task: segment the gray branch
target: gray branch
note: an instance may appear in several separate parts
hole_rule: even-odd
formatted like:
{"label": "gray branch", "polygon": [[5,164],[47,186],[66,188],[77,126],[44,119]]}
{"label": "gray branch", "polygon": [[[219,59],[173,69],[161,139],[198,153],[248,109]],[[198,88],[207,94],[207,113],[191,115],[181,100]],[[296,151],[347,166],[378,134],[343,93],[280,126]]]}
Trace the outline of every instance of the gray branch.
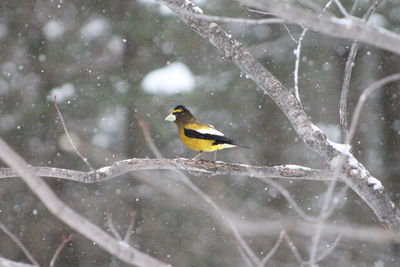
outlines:
{"label": "gray branch", "polygon": [[0,158],[7,164],[17,171],[22,179],[32,191],[37,196],[53,215],[60,219],[70,227],[87,238],[95,242],[104,249],[119,259],[127,263],[139,266],[166,267],[169,265],[141,252],[135,248],[124,242],[115,239],[96,225],[92,223],[63,203],[57,196],[41,178],[35,175],[22,158],[15,152],[0,138]]}
{"label": "gray branch", "polygon": [[[341,172],[344,177],[344,181],[370,206],[382,224],[389,228],[396,230],[400,230],[400,213],[381,185],[350,152],[350,147],[330,141],[322,131],[312,123],[296,98],[287,88],[255,59],[242,44],[233,38],[215,23],[190,16],[189,11],[199,14],[201,10],[190,2],[182,0],[163,0],[173,12],[196,32],[220,50],[226,58],[232,61],[238,68],[249,76],[263,93],[270,96],[287,117],[299,138],[305,142],[311,150],[319,154],[324,161],[331,169],[335,169],[340,158],[345,157]],[[400,55],[400,38],[389,34],[385,31],[379,31],[380,35],[369,33],[369,37],[379,41],[382,34],[394,40],[388,42],[391,47],[396,47]],[[353,31],[346,37],[357,38],[359,32],[365,33],[367,29],[376,31],[376,29],[363,23],[361,27],[355,22],[348,26]],[[276,12],[277,9],[282,12],[287,10],[285,5],[272,1],[252,1],[252,3],[266,4],[264,9]],[[310,15],[301,12],[295,15],[299,22],[312,29],[315,20],[307,21],[303,18],[314,18]],[[350,32],[342,30],[347,26],[337,22],[333,23],[339,32]],[[331,20],[323,16],[320,21],[330,21],[328,31],[333,31]],[[278,8],[271,10],[265,7],[274,8],[275,4]],[[182,8],[186,12],[181,12]]]}
{"label": "gray branch", "polygon": [[[358,40],[400,55],[400,36],[393,32],[387,30],[383,28],[364,23],[364,21],[350,16],[346,18],[338,18],[327,15],[320,16],[313,14],[302,8],[296,7],[291,4],[280,1],[272,0],[237,0],[242,4],[270,12],[275,15],[292,23],[300,24],[317,32],[336,37],[354,40]],[[176,1],[168,1],[172,3]]]}
{"label": "gray branch", "polygon": [[[329,172],[322,171],[305,167],[294,165],[286,165],[270,167],[266,166],[255,166],[240,164],[230,164],[222,162],[216,162],[201,160],[193,160],[181,158],[175,159],[148,159],[137,158],[133,159],[129,159],[116,162],[111,166],[104,167],[94,171],[85,172],[59,168],[47,167],[29,167],[36,176],[57,178],[86,183],[94,183],[106,180],[134,171],[157,170],[179,170],[191,172],[193,174],[222,175],[227,175],[246,176],[260,178],[300,179],[303,180],[331,180],[333,179]],[[5,178],[20,177],[17,171],[11,168],[0,168],[0,179]]]}

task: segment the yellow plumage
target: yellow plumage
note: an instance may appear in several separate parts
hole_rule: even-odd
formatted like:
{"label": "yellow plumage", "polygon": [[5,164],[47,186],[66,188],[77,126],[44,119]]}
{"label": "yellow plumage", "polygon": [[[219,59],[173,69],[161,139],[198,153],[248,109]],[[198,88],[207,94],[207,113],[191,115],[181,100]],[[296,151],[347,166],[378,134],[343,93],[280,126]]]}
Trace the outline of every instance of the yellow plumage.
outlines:
{"label": "yellow plumage", "polygon": [[213,126],[206,124],[202,123],[195,118],[186,107],[180,105],[175,107],[171,114],[166,117],[166,120],[175,122],[177,126],[180,139],[184,145],[193,150],[202,152],[197,156],[199,156],[204,152],[210,152],[220,150],[226,148],[230,148],[240,146],[235,140],[225,137],[224,134],[217,130]]}
{"label": "yellow plumage", "polygon": [[196,124],[192,123],[184,126],[179,129],[179,135],[180,139],[184,145],[185,145],[189,148],[196,151],[201,151],[210,152],[223,149],[226,148],[234,147],[237,145],[227,144],[221,144],[213,145],[214,141],[215,140],[210,140],[194,138],[187,137],[184,132],[185,132],[184,129],[195,129],[193,130],[205,129],[204,125]]}

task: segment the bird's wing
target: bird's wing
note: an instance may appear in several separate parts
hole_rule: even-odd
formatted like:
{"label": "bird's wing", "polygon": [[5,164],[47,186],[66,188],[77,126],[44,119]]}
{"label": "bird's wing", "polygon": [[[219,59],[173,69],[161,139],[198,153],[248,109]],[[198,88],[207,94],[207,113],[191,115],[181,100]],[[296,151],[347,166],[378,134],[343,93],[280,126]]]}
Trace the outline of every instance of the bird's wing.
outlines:
{"label": "bird's wing", "polygon": [[184,129],[184,133],[186,137],[201,139],[210,140],[214,141],[212,145],[225,144],[237,145],[237,142],[234,140],[226,137],[219,131],[212,128],[191,129],[185,127]]}

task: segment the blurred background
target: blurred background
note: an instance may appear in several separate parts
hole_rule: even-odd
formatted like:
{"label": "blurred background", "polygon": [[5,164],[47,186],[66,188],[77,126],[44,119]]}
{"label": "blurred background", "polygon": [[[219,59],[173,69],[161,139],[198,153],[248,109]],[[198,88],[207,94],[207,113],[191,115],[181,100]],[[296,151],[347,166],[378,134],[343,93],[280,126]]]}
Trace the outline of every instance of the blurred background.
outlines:
{"label": "blurred background", "polygon": [[[259,165],[297,164],[314,168],[324,168],[322,161],[298,139],[286,118],[271,100],[256,88],[253,82],[228,61],[212,46],[192,31],[166,8],[153,1],[141,0],[105,0],[101,1],[77,0],[0,0],[0,135],[33,166],[48,166],[87,171],[87,167],[71,149],[52,101],[56,97],[67,126],[80,150],[96,169],[110,164],[120,159],[154,157],[145,141],[137,119],[142,119],[148,124],[154,141],[165,157],[193,157],[197,153],[186,148],[179,141],[175,125],[163,120],[172,108],[183,103],[200,119],[213,125],[251,150],[225,150],[218,153],[218,160]],[[178,181],[175,173],[153,171],[126,175],[96,184],[83,184],[47,178],[47,182],[65,203],[107,231],[107,210],[111,210],[116,228],[123,234],[129,224],[131,211],[137,211],[131,244],[154,257],[177,266],[244,266],[230,232],[213,217],[209,207]],[[299,79],[300,95],[307,114],[332,140],[340,142],[338,107],[344,69],[351,42],[319,34],[309,31],[305,36],[301,53]],[[399,148],[400,112],[398,83],[394,83],[375,93],[366,103],[353,146],[353,152],[372,174],[380,179],[398,206],[400,197],[400,152]],[[0,222],[17,235],[41,264],[47,265],[63,234],[73,232],[48,212],[20,179],[2,179],[0,189]],[[193,182],[214,199],[218,205],[229,210],[244,222],[248,221],[300,222],[301,220],[277,190],[256,179],[247,177],[208,177],[190,176]],[[298,40],[303,28],[296,25],[248,25],[244,23],[228,23],[220,25],[248,48],[286,87],[292,88],[296,44],[288,33]],[[335,251],[322,262],[321,266],[398,266],[400,253],[395,244],[354,240],[344,236]],[[361,92],[374,81],[400,70],[400,56],[362,44],[357,56],[350,87],[349,109],[351,113]],[[76,234],[57,260],[56,266],[126,266],[86,239]],[[380,225],[372,211],[358,196],[349,191],[330,220],[332,224]],[[318,215],[321,207],[320,198],[326,190],[325,182],[299,181],[277,181],[288,190],[307,214]],[[248,11],[233,1],[196,0],[206,14],[246,18],[260,18],[264,17]],[[384,1],[370,20],[372,24],[400,33],[400,1]],[[248,231],[246,224],[241,230],[248,243],[260,257],[268,253],[279,235],[279,231]],[[22,253],[4,233],[0,232],[0,255],[14,260],[27,262]],[[308,259],[311,237],[292,229],[288,232],[303,258]],[[273,265],[299,266],[285,244],[269,262]],[[359,0],[354,15],[361,17],[373,2],[366,0]],[[328,248],[336,236],[323,236],[321,246]],[[343,1],[344,6],[350,11],[354,1]],[[340,16],[338,10],[333,6],[328,11]],[[328,1],[312,1],[322,6]]]}

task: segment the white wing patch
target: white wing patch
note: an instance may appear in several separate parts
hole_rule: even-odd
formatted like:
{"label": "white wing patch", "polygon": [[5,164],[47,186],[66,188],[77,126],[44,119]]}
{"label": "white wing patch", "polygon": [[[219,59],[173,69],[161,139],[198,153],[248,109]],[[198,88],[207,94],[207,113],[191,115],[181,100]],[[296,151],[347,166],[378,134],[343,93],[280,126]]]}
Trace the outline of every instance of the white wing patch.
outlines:
{"label": "white wing patch", "polygon": [[221,136],[223,136],[225,135],[221,132],[213,128],[204,128],[202,129],[198,129],[194,130],[202,134],[209,134]]}

